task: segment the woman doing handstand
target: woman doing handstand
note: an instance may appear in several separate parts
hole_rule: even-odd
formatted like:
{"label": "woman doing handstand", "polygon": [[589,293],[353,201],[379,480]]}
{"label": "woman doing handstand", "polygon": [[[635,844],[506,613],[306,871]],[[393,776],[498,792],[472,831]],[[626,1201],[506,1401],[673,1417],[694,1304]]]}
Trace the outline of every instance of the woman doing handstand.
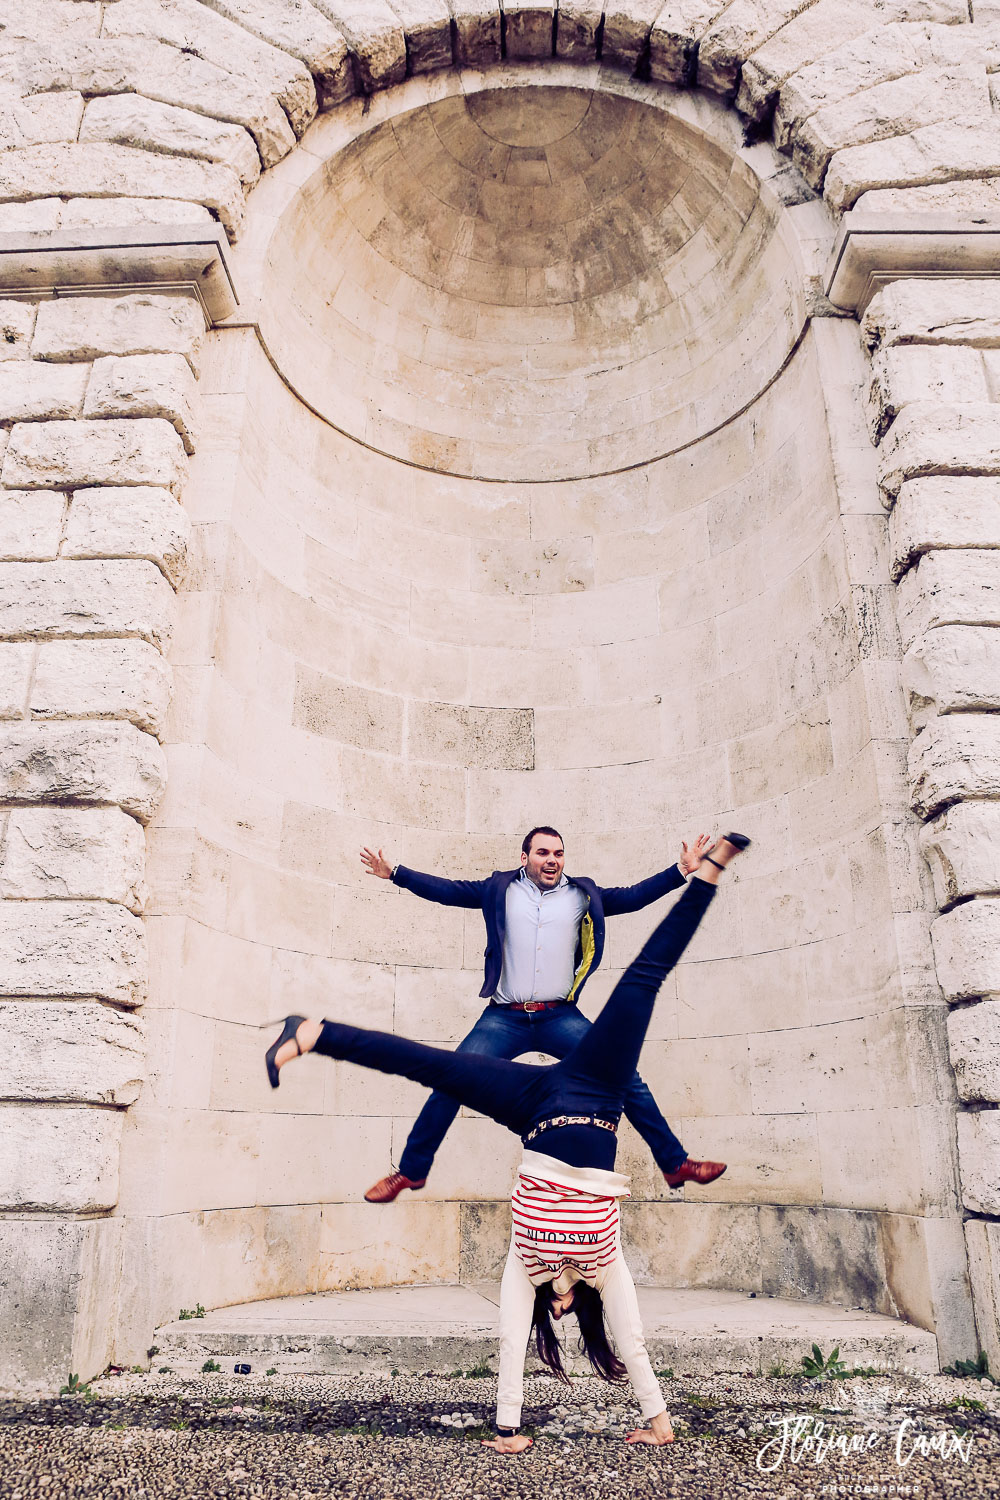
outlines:
{"label": "woman doing handstand", "polygon": [[[583,1345],[597,1374],[608,1380],[630,1379],[648,1427],[630,1433],[626,1441],[662,1444],[673,1440],[672,1426],[645,1348],[635,1289],[621,1250],[618,1200],[629,1192],[627,1179],[614,1171],[617,1127],[662,982],[681,956],[714,895],[721,871],[751,840],[729,833],[705,856],[687,888],[624,973],[591,1029],[561,1062],[539,1066],[471,1053],[449,1052],[394,1035],[330,1021],[290,1016],[265,1058],[272,1087],[278,1087],[278,1070],[289,1060],[310,1050],[410,1079],[447,1094],[519,1135],[526,1148],[512,1196],[513,1234],[500,1289],[500,1360],[495,1447],[502,1452],[521,1452],[532,1440],[517,1431],[521,1417],[524,1352],[533,1325],[540,1359],[565,1380],[552,1322],[571,1310],[577,1314]],[[621,1358],[613,1354],[604,1331],[606,1318]]]}

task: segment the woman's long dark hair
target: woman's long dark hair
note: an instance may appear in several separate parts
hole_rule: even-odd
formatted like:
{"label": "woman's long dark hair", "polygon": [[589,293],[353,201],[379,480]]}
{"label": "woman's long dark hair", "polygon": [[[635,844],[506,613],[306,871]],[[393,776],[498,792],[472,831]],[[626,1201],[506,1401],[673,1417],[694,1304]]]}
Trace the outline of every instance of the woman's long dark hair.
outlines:
{"label": "woman's long dark hair", "polygon": [[[569,1310],[576,1316],[580,1332],[579,1347],[586,1355],[595,1373],[607,1382],[620,1382],[628,1379],[626,1367],[613,1351],[607,1336],[601,1294],[585,1282],[579,1281],[573,1285],[573,1301]],[[533,1324],[537,1351],[540,1361],[566,1384],[570,1382],[562,1364],[560,1346],[551,1315],[552,1283],[545,1283],[535,1289]]]}

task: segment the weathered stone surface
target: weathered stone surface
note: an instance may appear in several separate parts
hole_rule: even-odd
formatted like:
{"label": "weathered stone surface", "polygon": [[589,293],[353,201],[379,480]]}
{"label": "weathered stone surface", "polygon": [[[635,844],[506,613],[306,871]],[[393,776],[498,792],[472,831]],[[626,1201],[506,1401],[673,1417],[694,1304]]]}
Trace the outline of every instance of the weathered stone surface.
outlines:
{"label": "weathered stone surface", "polygon": [[1000,209],[1000,178],[963,180],[918,186],[872,190],[863,194],[854,206],[858,211],[875,214],[947,214],[955,218],[975,218],[983,213],[996,214]]}
{"label": "weathered stone surface", "polygon": [[[503,9],[505,24],[506,55],[508,59],[519,61],[549,59],[552,55],[553,19],[556,7],[555,0],[512,0],[504,0]],[[618,57],[609,57],[609,61],[618,61]]]}
{"label": "weathered stone surface", "polygon": [[978,1004],[959,1008],[950,1013],[948,1019],[949,1053],[960,1098],[966,1101],[1000,1102],[1000,1001],[984,1001]]}
{"label": "weathered stone surface", "polygon": [[[46,232],[58,228],[64,204],[57,197],[26,202],[0,203],[0,232]],[[205,209],[199,207],[198,211],[210,217]]]}
{"label": "weathered stone surface", "polygon": [[67,497],[61,492],[0,490],[0,560],[32,560],[55,559],[59,548]]}
{"label": "weathered stone surface", "polygon": [[937,549],[983,549],[1000,545],[1000,526],[997,519],[1000,502],[1000,477],[988,478],[942,476],[911,481],[902,485],[889,520],[890,564],[894,578],[899,578],[924,553]]}
{"label": "weathered stone surface", "polygon": [[111,1104],[121,1106],[136,1102],[144,1075],[143,1027],[133,1015],[91,1001],[53,1002],[33,1001],[0,1002],[0,1021],[7,1044],[0,1062],[0,1098],[7,1100]]}
{"label": "weathered stone surface", "polygon": [[346,38],[353,55],[362,92],[368,93],[400,83],[406,74],[406,44],[403,29],[396,14],[384,0],[316,0],[316,8],[333,22]]}
{"label": "weathered stone surface", "polygon": [[724,97],[735,95],[741,64],[770,37],[807,7],[809,0],[733,0],[703,36],[699,46],[697,79],[699,86]]}
{"label": "weathered stone surface", "polygon": [[555,55],[570,61],[592,61],[596,56],[599,29],[604,13],[600,0],[568,0],[558,6]]}
{"label": "weathered stone surface", "polygon": [[964,406],[949,406],[914,401],[904,408],[889,430],[879,451],[878,464],[879,482],[884,494],[891,499],[897,494],[904,480],[935,474],[953,474],[1000,473],[1000,407],[983,403]]}
{"label": "weathered stone surface", "polygon": [[115,94],[90,99],[85,112],[79,138],[83,142],[103,141],[144,150],[203,159],[231,167],[244,185],[253,185],[260,178],[261,166],[260,157],[253,139],[243,126],[220,122],[207,116],[133,94]]}
{"label": "weathered stone surface", "polygon": [[0,363],[0,425],[22,421],[69,418],[80,414],[89,371],[86,367],[67,365],[55,366],[39,361],[10,361]]}
{"label": "weathered stone surface", "polygon": [[909,750],[908,763],[911,786],[911,804],[924,818],[959,797],[988,797],[1000,795],[1000,716],[984,715],[950,715],[935,719],[917,735]]}
{"label": "weathered stone surface", "polygon": [[964,1226],[969,1265],[969,1274],[976,1311],[976,1320],[980,1344],[988,1358],[990,1369],[1000,1368],[1000,1223],[971,1219],[967,1219]]}
{"label": "weathered stone surface", "polygon": [[[897,344],[962,345],[986,349],[1000,348],[1000,282],[992,279],[899,279],[875,294],[861,318],[862,337],[870,351]],[[985,185],[976,183],[977,190]]]}
{"label": "weathered stone surface", "polygon": [[698,41],[708,27],[726,7],[722,0],[674,0],[661,8],[650,30],[649,39],[650,72],[653,80],[683,87],[692,81],[696,65]]}
{"label": "weathered stone surface", "polygon": [[144,883],[145,839],[140,823],[116,807],[88,808],[33,808],[15,808],[9,815],[0,866],[0,896],[26,900],[55,899],[91,899],[118,903],[139,914],[147,896]]}
{"label": "weathered stone surface", "polygon": [[90,0],[49,0],[37,0],[29,7],[20,6],[16,0],[3,0],[0,10],[0,26],[6,43],[17,40],[32,40],[40,35],[61,36],[99,36],[101,25],[101,7]]}
{"label": "weathered stone surface", "polygon": [[10,1105],[4,1109],[5,1149],[0,1162],[0,1207],[8,1210],[73,1213],[93,1213],[111,1210],[118,1198],[118,1166],[123,1114],[116,1110],[32,1105]]}
{"label": "weathered stone surface", "polygon": [[145,640],[62,640],[41,643],[29,701],[31,716],[47,719],[86,718],[123,718],[154,735],[162,729],[170,699],[171,681],[170,667],[159,650]]}
{"label": "weathered stone surface", "polygon": [[75,490],[66,523],[62,555],[69,558],[146,558],[156,564],[176,588],[182,579],[191,524],[184,509],[167,489],[140,486],[113,486]]}
{"label": "weathered stone surface", "polygon": [[104,197],[133,196],[148,198],[190,199],[212,210],[224,225],[231,240],[237,238],[244,216],[244,199],[238,174],[228,166],[115,145],[74,143],[38,146],[0,153],[0,199],[19,200],[55,195]]}
{"label": "weathered stone surface", "polygon": [[[207,102],[213,117],[243,127],[253,138],[265,167],[283,158],[295,144],[295,134],[281,105],[264,88],[225,69],[202,60],[194,52],[148,40],[112,40],[104,37],[100,41],[38,46],[24,58],[21,84],[26,90],[77,89],[89,96],[138,92],[161,103],[205,114]],[[108,11],[108,24],[113,25],[123,9],[119,5],[114,13]]]}
{"label": "weathered stone surface", "polygon": [[84,105],[83,95],[72,91],[61,92],[16,99],[8,103],[0,102],[0,146],[5,150],[46,143],[76,141]]}
{"label": "weathered stone surface", "polygon": [[534,764],[534,719],[532,709],[504,710],[411,702],[409,717],[409,753],[416,759],[458,765],[478,766],[487,769],[507,769],[530,770]]}
{"label": "weathered stone surface", "polygon": [[866,399],[868,421],[873,441],[877,444],[904,406],[912,401],[949,402],[955,404],[988,403],[991,395],[983,356],[978,349],[940,345],[898,345],[877,350],[872,359]]}
{"label": "weathered stone surface", "polygon": [[905,655],[902,666],[902,681],[908,700],[911,722],[918,728],[936,714],[973,710],[1000,711],[1000,629],[966,626],[944,626],[925,632],[916,638]]}
{"label": "weathered stone surface", "polygon": [[645,47],[650,30],[662,7],[658,0],[620,0],[605,7],[605,26],[602,47],[602,60],[617,66],[634,69]]}
{"label": "weathered stone surface", "polygon": [[446,0],[391,0],[391,7],[402,23],[406,43],[408,72],[414,74],[424,73],[452,66],[451,16]]}
{"label": "weathered stone surface", "polygon": [[71,198],[61,206],[60,227],[68,230],[76,228],[179,224],[201,226],[215,222],[211,212],[201,204],[179,200],[117,197],[113,198]]}
{"label": "weathered stone surface", "polygon": [[0,718],[22,718],[26,710],[28,689],[36,648],[32,642],[19,643],[0,643]]}
{"label": "weathered stone surface", "polygon": [[900,581],[897,591],[898,616],[901,636],[907,649],[918,636],[938,627],[952,624],[990,626],[1000,625],[1000,548],[986,550],[956,549],[927,552]]}
{"label": "weathered stone surface", "polygon": [[257,36],[303,62],[313,76],[320,110],[331,108],[355,94],[355,85],[349,50],[343,35],[307,0],[204,0],[211,8]]}
{"label": "weathered stone surface", "polygon": [[807,182],[819,191],[831,159],[836,152],[900,137],[935,123],[986,115],[990,109],[988,80],[984,66],[972,64],[952,69],[927,69],[879,84],[868,91],[816,113],[802,125],[794,141],[793,160]]}
{"label": "weathered stone surface", "polygon": [[[38,306],[30,302],[4,299],[0,301],[0,361],[28,359],[30,353],[30,344]],[[0,222],[0,233],[6,227]]]}
{"label": "weathered stone surface", "polygon": [[172,425],[161,419],[111,420],[19,423],[13,427],[1,470],[3,485],[13,488],[71,488],[101,485],[153,485],[179,492],[186,477],[186,460],[183,445]]}
{"label": "weathered stone surface", "polygon": [[949,1001],[1000,995],[1000,900],[982,899],[960,905],[936,919],[932,924],[931,933],[938,977],[942,990]]}
{"label": "weathered stone surface", "polygon": [[165,786],[165,763],[162,751],[154,738],[128,723],[65,723],[19,724],[0,729],[0,794],[6,802],[23,805],[54,801],[69,803],[115,803],[145,823],[154,812]]}
{"label": "weathered stone surface", "polygon": [[99,560],[80,560],[37,563],[8,563],[0,565],[0,635],[9,638],[36,638],[40,636],[137,635],[158,645],[166,644],[172,623],[173,591],[157,566],[145,560]]}
{"label": "weathered stone surface", "polygon": [[931,868],[938,904],[943,906],[963,898],[1000,892],[1000,802],[979,799],[955,803],[920,830],[921,847]]}
{"label": "weathered stone surface", "polygon": [[94,997],[132,1006],[140,1004],[145,994],[146,958],[143,922],[124,907],[101,901],[61,901],[0,901],[0,995],[11,997]]}
{"label": "weathered stone surface", "polygon": [[37,360],[74,361],[109,355],[138,355],[176,352],[184,355],[197,375],[197,356],[205,331],[204,313],[194,296],[135,293],[117,297],[74,297],[54,300],[41,304],[30,351]]}
{"label": "weathered stone surface", "polygon": [[959,1114],[957,1118],[959,1159],[963,1204],[972,1212],[996,1216],[1000,1214],[1000,1177],[997,1172],[997,1163],[1000,1159],[1000,1110],[986,1110]]}
{"label": "weathered stone surface", "polygon": [[452,0],[452,11],[455,28],[454,58],[459,67],[488,65],[501,59],[501,30],[499,0]]}
{"label": "weathered stone surface", "polygon": [[840,211],[851,207],[863,193],[876,188],[926,184],[960,178],[1000,176],[1000,130],[991,122],[952,122],[929,124],[906,135],[837,151],[830,160],[824,186],[824,196],[833,209]]}
{"label": "weathered stone surface", "polygon": [[399,755],[402,751],[403,703],[399,696],[364,689],[320,672],[300,668],[296,674],[295,695],[292,722],[303,729],[363,748]]}
{"label": "weathered stone surface", "polygon": [[181,354],[109,356],[95,362],[87,389],[83,412],[86,418],[122,417],[162,417],[171,422],[189,454],[194,451],[196,383],[190,365]]}
{"label": "weathered stone surface", "polygon": [[[315,116],[317,105],[314,85],[306,66],[283,50],[272,46],[194,0],[172,0],[168,6],[155,0],[129,0],[127,5],[117,5],[105,13],[101,36],[109,38],[135,36],[158,39],[184,54],[205,60],[246,82],[249,87],[249,97],[259,109],[263,98],[272,93],[284,111],[295,134],[300,136]],[[271,165],[270,161],[262,148],[265,165]],[[148,44],[141,49],[144,57],[149,50]]]}

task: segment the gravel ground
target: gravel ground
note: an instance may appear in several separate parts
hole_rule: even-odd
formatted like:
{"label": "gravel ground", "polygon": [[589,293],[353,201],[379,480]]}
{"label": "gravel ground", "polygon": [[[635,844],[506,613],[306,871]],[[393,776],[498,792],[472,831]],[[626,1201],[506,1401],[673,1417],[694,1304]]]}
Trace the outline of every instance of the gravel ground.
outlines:
{"label": "gravel ground", "polygon": [[[524,1455],[510,1457],[482,1447],[480,1441],[493,1416],[494,1378],[178,1375],[174,1374],[106,1376],[82,1395],[0,1403],[0,1496],[12,1500],[41,1496],[150,1500],[213,1497],[347,1497],[351,1500],[490,1500],[505,1496],[536,1500],[626,1500],[680,1496],[708,1500],[748,1495],[802,1497],[865,1494],[918,1497],[1000,1497],[1000,1386],[974,1380],[904,1374],[833,1381],[725,1376],[662,1380],[677,1437],[664,1448],[627,1447],[621,1439],[639,1418],[628,1389],[576,1377],[568,1388],[547,1377],[527,1378],[524,1423],[537,1441]],[[839,1436],[847,1454],[833,1447],[817,1460],[817,1442]]]}

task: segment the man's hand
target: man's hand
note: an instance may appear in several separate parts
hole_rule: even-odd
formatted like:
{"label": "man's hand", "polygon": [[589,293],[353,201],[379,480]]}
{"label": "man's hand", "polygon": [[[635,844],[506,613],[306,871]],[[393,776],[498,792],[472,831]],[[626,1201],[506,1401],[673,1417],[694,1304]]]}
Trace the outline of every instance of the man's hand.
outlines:
{"label": "man's hand", "polygon": [[493,1448],[500,1453],[514,1454],[522,1452],[533,1443],[533,1439],[521,1433],[516,1433],[511,1436],[497,1436],[491,1440],[482,1439],[482,1445]]}
{"label": "man's hand", "polygon": [[686,875],[690,875],[696,870],[711,847],[712,841],[709,835],[703,834],[698,836],[690,849],[686,842],[682,842],[682,853],[677,862],[681,872]]}
{"label": "man's hand", "polygon": [[366,867],[366,873],[387,880],[391,878],[392,866],[385,860],[381,848],[376,853],[366,847],[361,850],[360,856],[363,863]]}
{"label": "man's hand", "polygon": [[662,1445],[674,1441],[674,1434],[668,1414],[664,1411],[651,1419],[649,1427],[633,1430],[626,1435],[625,1441],[629,1444],[639,1444]]}

